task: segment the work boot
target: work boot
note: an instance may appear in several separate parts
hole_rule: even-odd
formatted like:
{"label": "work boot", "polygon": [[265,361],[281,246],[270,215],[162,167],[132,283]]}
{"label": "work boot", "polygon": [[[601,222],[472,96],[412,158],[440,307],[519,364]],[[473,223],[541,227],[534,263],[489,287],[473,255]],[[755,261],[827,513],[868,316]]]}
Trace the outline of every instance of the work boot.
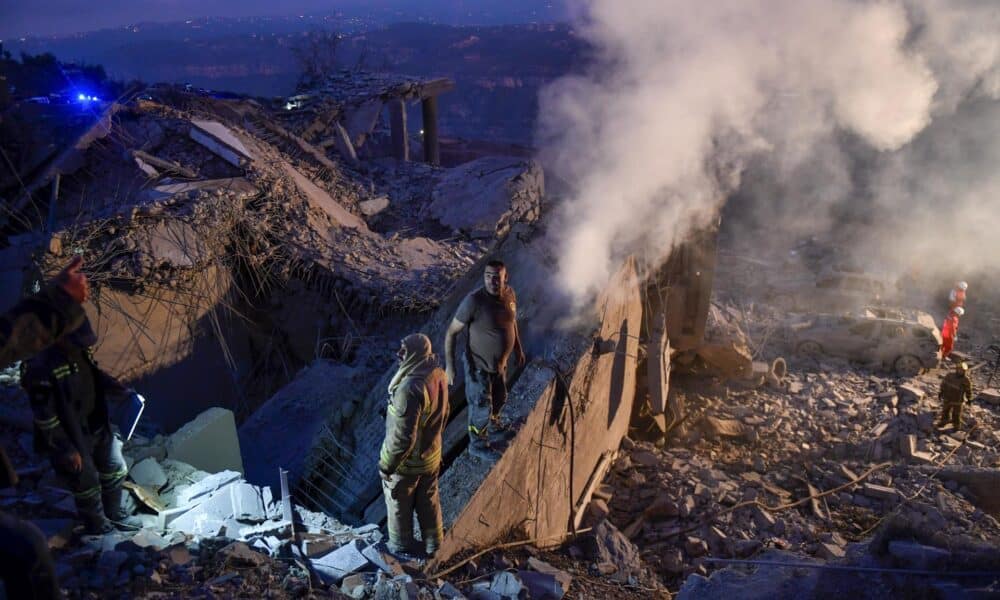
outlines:
{"label": "work boot", "polygon": [[87,535],[105,535],[114,531],[115,527],[104,513],[102,505],[98,504],[85,507],[77,507],[79,516],[84,526],[84,533]]}

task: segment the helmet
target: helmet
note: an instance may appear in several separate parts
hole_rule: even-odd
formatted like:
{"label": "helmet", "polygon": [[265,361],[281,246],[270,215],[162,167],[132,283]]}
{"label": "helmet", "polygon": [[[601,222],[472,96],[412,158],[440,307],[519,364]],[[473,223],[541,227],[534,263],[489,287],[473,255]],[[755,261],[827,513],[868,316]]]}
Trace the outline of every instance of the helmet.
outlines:
{"label": "helmet", "polygon": [[967,363],[963,361],[963,362],[958,363],[956,366],[959,370],[964,371],[968,371],[969,368]]}
{"label": "helmet", "polygon": [[963,291],[967,290],[968,286],[967,282],[963,281],[961,281],[957,283],[956,287],[957,287]]}
{"label": "helmet", "polygon": [[957,308],[953,309],[954,314],[960,317],[964,315],[965,310],[961,307],[955,307]]}

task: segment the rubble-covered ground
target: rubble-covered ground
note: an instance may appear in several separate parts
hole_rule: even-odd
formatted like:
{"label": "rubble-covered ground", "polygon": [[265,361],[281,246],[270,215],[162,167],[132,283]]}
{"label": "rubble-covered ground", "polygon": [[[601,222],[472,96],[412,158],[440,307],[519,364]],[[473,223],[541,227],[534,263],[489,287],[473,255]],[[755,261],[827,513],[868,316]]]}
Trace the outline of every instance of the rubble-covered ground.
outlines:
{"label": "rubble-covered ground", "polygon": [[[798,357],[782,343],[781,324],[788,314],[759,300],[762,281],[783,276],[782,259],[747,266],[747,254],[723,254],[717,271],[715,297],[734,322],[744,327],[755,360],[788,359],[789,374],[781,385],[675,374],[670,393],[684,404],[688,418],[665,439],[627,442],[593,503],[640,548],[644,559],[672,590],[682,589],[682,597],[843,597],[847,592],[864,597],[937,597],[958,584],[970,589],[987,587],[997,594],[1000,566],[994,550],[1000,541],[1000,513],[994,497],[1000,458],[1000,409],[995,392],[982,393],[992,366],[985,364],[971,373],[978,399],[966,405],[962,430],[935,427],[941,409],[937,394],[941,377],[952,367],[950,362],[914,378],[903,378],[840,359]],[[993,572],[993,577],[967,578],[849,574],[834,582],[797,570],[800,581],[789,583],[793,569],[730,565],[712,559],[808,561],[887,568]],[[968,352],[973,365],[996,358],[986,347],[1000,338],[999,325],[990,313],[970,321],[956,349]],[[952,281],[923,288],[942,292],[903,297],[908,306],[943,314],[948,310],[943,297]],[[979,307],[990,307],[988,280],[981,282]],[[638,441],[650,430],[643,427],[633,433]],[[697,576],[712,576],[711,584]]]}

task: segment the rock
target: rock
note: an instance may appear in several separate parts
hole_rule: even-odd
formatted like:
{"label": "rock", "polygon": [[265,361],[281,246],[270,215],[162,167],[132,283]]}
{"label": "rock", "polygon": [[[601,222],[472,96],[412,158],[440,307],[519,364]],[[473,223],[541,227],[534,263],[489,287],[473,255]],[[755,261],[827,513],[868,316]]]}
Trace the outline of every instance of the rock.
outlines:
{"label": "rock", "polygon": [[213,473],[230,470],[243,474],[244,471],[233,411],[217,407],[213,407],[205,411],[170,436],[167,443],[167,450],[169,458],[189,464],[199,469]]}
{"label": "rock", "polygon": [[687,554],[693,557],[698,557],[707,554],[709,549],[707,542],[697,537],[688,537],[685,542],[684,549]]}
{"label": "rock", "polygon": [[163,469],[156,460],[150,457],[143,460],[133,465],[129,472],[129,476],[133,481],[142,486],[150,488],[154,490],[158,490],[167,483],[167,477]]}
{"label": "rock", "polygon": [[641,562],[639,552],[635,545],[607,520],[595,525],[583,540],[587,554],[595,563],[610,565],[613,569],[613,578],[617,581],[627,581],[629,575],[641,572]]}
{"label": "rock", "polygon": [[633,463],[646,467],[656,467],[660,465],[660,460],[656,455],[651,452],[643,450],[632,453],[631,458]]}
{"label": "rock", "polygon": [[912,403],[918,403],[926,396],[925,392],[921,389],[911,384],[905,384],[897,386],[897,393],[901,401]]}
{"label": "rock", "polygon": [[335,584],[340,582],[346,576],[366,568],[372,563],[363,554],[363,543],[359,540],[353,540],[347,544],[319,558],[310,559],[310,563],[316,571],[323,579]]}
{"label": "rock", "polygon": [[763,544],[758,540],[753,539],[749,540],[737,540],[734,545],[734,552],[738,557],[745,558],[752,555],[762,548]]}
{"label": "rock", "polygon": [[340,586],[340,591],[344,594],[356,600],[364,598],[366,594],[367,583],[365,574],[357,573],[346,576],[343,580]]}
{"label": "rock", "polygon": [[605,519],[610,513],[610,508],[605,500],[598,498],[593,498],[588,506],[588,516],[591,523],[596,523]]}
{"label": "rock", "polygon": [[181,543],[167,548],[164,552],[173,564],[183,566],[191,562],[192,557],[185,544]]}
{"label": "rock", "polygon": [[168,539],[148,529],[142,529],[132,537],[130,541],[140,548],[152,548],[156,550],[160,550],[169,544]]}
{"label": "rock", "polygon": [[696,508],[696,502],[693,496],[688,495],[683,499],[678,507],[679,516],[686,518],[693,514]]}
{"label": "rock", "polygon": [[442,600],[466,600],[466,597],[454,586],[448,582],[442,582],[436,590],[436,597]]}
{"label": "rock", "polygon": [[[538,572],[553,576],[559,583],[562,587],[563,593],[568,592],[572,582],[572,576],[568,573],[534,557],[530,557],[527,562],[527,566],[531,569]],[[534,593],[531,597],[534,598]]]}
{"label": "rock", "polygon": [[741,422],[734,419],[722,419],[710,416],[704,416],[702,428],[710,439],[722,437],[735,438],[741,438],[745,437],[746,431],[745,427]]}
{"label": "rock", "polygon": [[233,542],[217,552],[214,558],[223,560],[227,565],[244,567],[245,566],[252,566],[257,567],[268,562],[268,558],[264,555],[251,549],[245,542]]}
{"label": "rock", "polygon": [[504,600],[519,600],[524,585],[518,576],[508,571],[501,571],[493,576],[489,590]]}
{"label": "rock", "polygon": [[843,558],[845,556],[845,552],[843,548],[831,542],[823,542],[825,543],[820,543],[815,554],[819,557],[829,561]]}
{"label": "rock", "polygon": [[390,202],[388,197],[382,196],[379,197],[363,201],[359,203],[359,207],[363,215],[370,217],[375,215],[385,210],[389,206]]}
{"label": "rock", "polygon": [[870,483],[863,483],[861,490],[864,495],[872,498],[887,501],[891,501],[900,499],[901,495],[895,488],[888,487]]}
{"label": "rock", "polygon": [[[644,513],[646,517],[655,520],[675,517],[679,515],[680,511],[677,505],[667,497],[663,496],[659,496],[650,506],[645,509]],[[689,512],[693,509],[689,508]]]}
{"label": "rock", "polygon": [[751,509],[751,516],[758,529],[763,530],[768,530],[773,528],[776,522],[773,516],[767,511],[757,506],[753,506]]}
{"label": "rock", "polygon": [[888,545],[888,551],[903,567],[924,570],[934,570],[944,567],[951,557],[951,553],[947,550],[921,544],[911,541],[891,540]]}

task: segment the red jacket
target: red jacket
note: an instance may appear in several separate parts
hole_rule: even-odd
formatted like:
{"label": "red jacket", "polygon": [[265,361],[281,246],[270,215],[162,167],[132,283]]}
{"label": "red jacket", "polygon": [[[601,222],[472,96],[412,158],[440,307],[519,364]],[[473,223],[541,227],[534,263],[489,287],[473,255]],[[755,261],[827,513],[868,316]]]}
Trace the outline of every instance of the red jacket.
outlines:
{"label": "red jacket", "polygon": [[942,326],[941,331],[942,338],[946,340],[953,340],[957,334],[959,323],[959,317],[952,312],[945,320]]}

